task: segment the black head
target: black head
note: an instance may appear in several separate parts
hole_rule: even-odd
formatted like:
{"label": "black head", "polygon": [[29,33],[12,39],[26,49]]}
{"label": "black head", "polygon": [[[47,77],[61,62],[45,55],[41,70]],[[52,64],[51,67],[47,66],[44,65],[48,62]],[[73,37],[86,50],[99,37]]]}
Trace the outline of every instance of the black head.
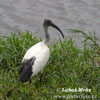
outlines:
{"label": "black head", "polygon": [[43,25],[47,26],[51,26],[52,25],[52,21],[48,19],[45,19]]}
{"label": "black head", "polygon": [[58,26],[54,24],[51,20],[47,19],[45,19],[43,24],[44,28],[45,26],[48,27],[50,26],[53,27],[58,30],[61,34],[64,39],[64,36],[62,32]]}

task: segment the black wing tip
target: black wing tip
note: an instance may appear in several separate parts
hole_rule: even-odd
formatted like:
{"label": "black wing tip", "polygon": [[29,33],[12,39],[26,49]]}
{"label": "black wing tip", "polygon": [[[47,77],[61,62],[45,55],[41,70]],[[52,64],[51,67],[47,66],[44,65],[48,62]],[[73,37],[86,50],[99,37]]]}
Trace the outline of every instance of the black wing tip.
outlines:
{"label": "black wing tip", "polygon": [[29,80],[31,77],[33,73],[32,71],[32,67],[36,58],[34,57],[30,58],[32,59],[28,59],[24,61],[23,61],[21,69],[19,73],[20,78],[19,81],[23,83],[24,82],[30,81]]}

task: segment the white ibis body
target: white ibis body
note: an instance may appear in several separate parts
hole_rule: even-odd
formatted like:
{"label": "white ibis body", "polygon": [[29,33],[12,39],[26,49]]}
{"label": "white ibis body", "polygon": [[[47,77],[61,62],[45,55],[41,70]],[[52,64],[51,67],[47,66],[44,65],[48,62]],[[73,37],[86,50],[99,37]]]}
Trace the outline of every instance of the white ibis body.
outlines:
{"label": "white ibis body", "polygon": [[48,42],[50,38],[49,39],[48,27],[51,26],[57,29],[61,34],[64,39],[64,36],[62,32],[51,20],[47,19],[45,20],[44,21],[43,26],[44,28],[46,39],[41,42],[38,43],[33,46],[27,51],[26,52],[22,61],[22,66],[20,72],[20,81],[22,82],[26,82],[31,79],[31,77],[39,73],[40,72],[42,72],[49,59],[50,53],[50,51],[47,45]]}

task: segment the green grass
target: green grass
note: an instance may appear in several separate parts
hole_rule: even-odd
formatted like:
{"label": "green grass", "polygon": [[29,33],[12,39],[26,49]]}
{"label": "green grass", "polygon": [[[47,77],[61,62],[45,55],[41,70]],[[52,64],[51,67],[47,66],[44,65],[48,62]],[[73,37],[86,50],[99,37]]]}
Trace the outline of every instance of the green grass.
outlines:
{"label": "green grass", "polygon": [[[33,45],[42,40],[43,39],[39,39],[33,34],[28,31],[24,32],[20,32],[16,35],[15,33],[10,33],[12,34],[8,37],[0,37],[0,100],[37,100],[35,96],[33,94],[33,90],[34,90],[39,100],[80,100],[80,98],[76,99],[74,98],[65,99],[65,97],[68,98],[69,95],[76,96],[74,95],[80,96],[85,95],[82,97],[89,96],[98,96],[95,98],[82,98],[82,100],[98,100],[99,97],[100,99],[100,47],[97,41],[100,41],[96,38],[95,33],[95,31],[93,37],[89,31],[89,35],[81,31],[77,30],[69,30],[70,32],[75,33],[81,33],[84,38],[85,36],[83,43],[83,47],[82,49],[77,47],[74,42],[72,38],[68,40],[61,41],[60,37],[59,39],[55,44],[54,42],[49,45],[51,52],[50,58],[44,70],[43,75],[43,82],[39,82],[40,74],[37,75],[32,78],[32,84],[30,88],[30,86],[19,82],[19,71],[21,67],[21,62],[24,55],[27,50]],[[67,89],[73,89],[77,88],[77,89],[81,88],[86,89],[86,88],[91,89],[91,92],[62,92],[62,88]],[[14,89],[11,94],[7,98],[7,94],[9,90],[16,86],[17,84],[17,89]],[[87,46],[87,43],[88,39],[90,41],[89,44],[91,45]]]}

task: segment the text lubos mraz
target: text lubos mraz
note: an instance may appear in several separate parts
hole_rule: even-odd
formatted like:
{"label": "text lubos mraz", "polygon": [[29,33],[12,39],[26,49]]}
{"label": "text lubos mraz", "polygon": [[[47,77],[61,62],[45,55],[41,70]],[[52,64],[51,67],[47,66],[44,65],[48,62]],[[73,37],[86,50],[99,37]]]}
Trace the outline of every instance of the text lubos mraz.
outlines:
{"label": "text lubos mraz", "polygon": [[68,89],[62,88],[62,92],[91,92],[91,89],[85,88],[86,89],[82,88],[73,88],[75,89],[67,88]]}

